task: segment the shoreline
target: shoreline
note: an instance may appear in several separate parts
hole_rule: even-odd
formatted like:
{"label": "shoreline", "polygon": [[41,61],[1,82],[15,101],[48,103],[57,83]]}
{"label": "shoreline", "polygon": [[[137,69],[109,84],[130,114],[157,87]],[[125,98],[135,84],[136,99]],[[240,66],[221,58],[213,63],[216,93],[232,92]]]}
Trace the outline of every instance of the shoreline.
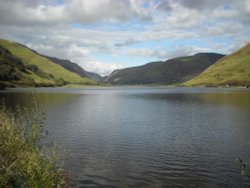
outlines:
{"label": "shoreline", "polygon": [[21,89],[47,89],[45,88],[50,89],[96,89],[115,88],[155,88],[186,88],[193,89],[202,88],[221,89],[239,89],[250,90],[250,88],[249,87],[237,86],[227,86],[229,87],[221,86],[208,87],[206,86],[184,86],[166,85],[69,85],[71,86],[53,87],[5,87],[4,89],[0,88],[0,92],[3,91]]}

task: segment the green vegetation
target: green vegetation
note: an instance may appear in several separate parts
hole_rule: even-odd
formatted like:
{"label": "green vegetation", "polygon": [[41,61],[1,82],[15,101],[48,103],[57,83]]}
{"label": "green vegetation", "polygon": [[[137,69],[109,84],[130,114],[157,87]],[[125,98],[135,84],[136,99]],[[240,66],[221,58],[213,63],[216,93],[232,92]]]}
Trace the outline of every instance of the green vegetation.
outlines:
{"label": "green vegetation", "polygon": [[201,53],[191,56],[181,57],[168,60],[163,62],[163,61],[149,63],[145,65],[137,67],[123,69],[114,71],[111,75],[106,78],[106,82],[113,84],[122,85],[143,85],[147,84],[148,85],[152,84],[161,85],[171,85],[181,83],[190,79],[196,76],[214,63],[220,58],[224,57],[224,55],[213,53]]}
{"label": "green vegetation", "polygon": [[66,183],[64,173],[62,168],[57,167],[56,156],[55,149],[46,148],[39,146],[39,139],[44,132],[41,125],[42,123],[41,113],[34,112],[34,113],[27,115],[29,113],[21,113],[21,111],[17,109],[15,115],[2,107],[0,110],[0,181],[0,187],[32,187],[36,188],[45,187],[63,187]]}
{"label": "green vegetation", "polygon": [[189,86],[244,86],[249,87],[250,83],[250,44],[248,44],[236,52],[221,59],[213,65],[207,69],[198,76],[191,80],[185,83],[184,84],[184,85]]}
{"label": "green vegetation", "polygon": [[[226,56],[214,53],[201,53],[191,56],[181,57],[172,59],[165,61],[153,62],[142,66],[123,69],[114,71],[111,75],[105,78],[106,83],[117,85],[165,85],[188,86],[238,86],[250,87],[250,43],[238,51],[230,55]],[[41,55],[34,51],[20,44],[0,39],[0,89],[7,87],[24,86],[47,87],[73,85],[87,86],[90,85],[101,85],[104,79],[96,74],[88,72],[83,69],[76,64],[69,61]]]}
{"label": "green vegetation", "polygon": [[67,70],[71,72],[75,73],[83,77],[86,77],[94,80],[98,82],[99,82],[99,84],[103,81],[103,77],[101,77],[101,76],[97,74],[92,72],[88,72],[81,67],[79,65],[68,60],[55,58],[56,57],[43,56],[45,57],[51,61],[61,66]]}
{"label": "green vegetation", "polygon": [[25,68],[22,62],[18,59],[12,56],[12,54],[6,49],[1,46],[0,47],[0,80],[5,81],[13,80],[17,80],[21,79],[21,71],[25,72]]}
{"label": "green vegetation", "polygon": [[[34,51],[20,44],[4,40],[0,40],[0,69],[1,67],[0,76],[0,80],[11,83],[15,85],[22,86],[53,86],[65,84],[70,83],[75,84],[88,85],[92,85],[97,83],[90,79],[69,71],[59,65],[40,55]],[[63,78],[64,82],[61,82]],[[4,78],[8,75],[6,79]]]}

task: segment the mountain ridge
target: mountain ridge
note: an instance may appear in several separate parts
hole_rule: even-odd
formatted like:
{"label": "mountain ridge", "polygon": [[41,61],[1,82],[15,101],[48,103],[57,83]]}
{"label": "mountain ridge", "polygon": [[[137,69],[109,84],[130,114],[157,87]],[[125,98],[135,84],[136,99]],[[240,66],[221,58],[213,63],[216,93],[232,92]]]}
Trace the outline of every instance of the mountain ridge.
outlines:
{"label": "mountain ridge", "polygon": [[49,56],[41,54],[34,50],[20,43],[16,43],[19,45],[29,49],[30,50],[39,55],[44,57],[57,64],[70,71],[71,72],[75,73],[83,77],[87,77],[91,79],[93,79],[99,82],[101,82],[103,81],[103,77],[98,74],[93,72],[87,71],[80,66],[76,63],[69,61],[71,60],[55,57]]}
{"label": "mountain ridge", "polygon": [[196,77],[183,84],[186,86],[244,86],[248,87],[250,84],[250,43],[247,43],[246,45],[234,52],[226,56],[218,61],[213,65],[207,68],[206,70]]}
{"label": "mountain ridge", "polygon": [[93,85],[99,84],[104,82],[113,85],[169,85],[192,86],[237,86],[250,85],[250,42],[233,53],[226,56],[222,54],[214,53],[199,53],[189,56],[178,57],[164,61],[154,61],[140,66],[130,67],[124,69],[114,70],[110,75],[103,77],[95,73],[89,72],[85,70],[77,64],[70,61],[70,60],[42,55],[30,48],[22,44],[0,39],[0,89],[4,88],[6,84],[9,86],[62,86],[68,84]]}
{"label": "mountain ridge", "polygon": [[98,82],[102,82],[103,79],[99,74],[91,72],[85,70],[76,63],[71,62],[70,60],[58,58],[57,57],[53,57],[44,55],[41,55],[47,58],[51,61],[63,67],[68,70],[77,74],[83,77],[88,77],[88,78],[96,80]]}
{"label": "mountain ridge", "polygon": [[148,63],[147,64],[135,67],[131,67],[123,69],[113,71],[105,80],[107,82],[112,84],[121,85],[126,85],[149,84],[164,84],[168,85],[180,83],[186,81],[191,78],[192,78],[200,73],[208,67],[224,56],[224,55],[216,53],[199,53],[192,56],[185,56],[167,60],[165,61],[156,61]]}
{"label": "mountain ridge", "polygon": [[[17,79],[2,80],[2,82],[8,82],[8,84],[26,86],[59,86],[67,84],[79,84],[83,85],[96,84],[96,82],[86,77],[82,77],[63,68],[62,66],[58,65],[44,57],[35,51],[21,44],[20,44],[2,39],[0,39],[0,45],[2,50],[0,56],[1,54],[1,61],[0,63],[2,68],[11,67],[12,73],[18,75]],[[21,70],[16,69],[16,67],[13,68],[14,64],[12,64],[7,58],[7,56],[13,59],[18,59],[22,64],[24,68]],[[5,69],[1,69],[1,74],[5,74]]]}

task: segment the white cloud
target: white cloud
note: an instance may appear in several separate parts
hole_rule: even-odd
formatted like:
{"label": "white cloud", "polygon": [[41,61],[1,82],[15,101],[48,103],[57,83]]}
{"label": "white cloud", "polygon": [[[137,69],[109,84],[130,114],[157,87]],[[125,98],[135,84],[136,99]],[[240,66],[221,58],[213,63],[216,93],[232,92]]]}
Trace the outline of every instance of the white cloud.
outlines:
{"label": "white cloud", "polygon": [[[214,51],[220,49],[220,51],[229,52],[241,45],[249,41],[250,25],[250,0],[243,0],[239,1],[229,0],[204,0],[200,1],[192,0],[161,0],[161,1],[149,0],[66,0],[62,3],[58,0],[0,0],[0,37],[23,43],[43,54],[71,60],[78,63],[87,70],[94,71],[104,75],[110,72],[114,69],[118,69],[124,67],[117,62],[113,62],[112,57],[121,55],[124,56],[130,56],[144,58],[167,59],[179,56],[188,55],[203,51]],[[110,57],[110,63],[106,58],[104,62],[95,57],[98,54],[104,54]],[[165,48],[155,44],[163,41],[170,47]],[[186,41],[186,45],[180,46],[178,41]],[[192,42],[198,40],[202,41],[202,45]],[[220,46],[216,39],[220,39]],[[71,27],[76,24],[80,27]],[[171,40],[171,46],[167,43]]]}
{"label": "white cloud", "polygon": [[143,19],[149,19],[150,17],[149,11],[141,6],[141,1],[136,0],[91,0],[93,1],[85,0],[65,0],[64,4],[58,4],[51,2],[51,4],[44,3],[44,1],[35,1],[34,3],[28,4],[33,1],[25,0],[26,1],[9,0],[11,1],[4,0],[0,0],[0,22],[7,25],[14,24],[18,25],[23,24],[45,24],[49,25],[58,24],[58,22],[69,23],[91,23],[99,21],[112,21],[116,22],[121,21],[127,21],[136,17]]}
{"label": "white cloud", "polygon": [[121,52],[120,53],[120,54],[129,56],[142,57],[149,57],[153,58],[157,60],[166,60],[178,57],[184,56],[193,55],[197,53],[204,52],[211,52],[211,49],[198,47],[196,46],[190,45],[192,46],[183,46],[175,45],[171,47],[171,50],[164,50],[157,47],[158,48],[151,49],[139,48],[141,49],[136,48],[128,49]]}
{"label": "white cloud", "polygon": [[84,23],[94,22],[100,20],[115,20],[113,21],[120,20],[126,20],[129,18],[130,14],[130,5],[128,1],[114,0],[97,0],[93,1],[85,0],[67,0],[65,4],[65,12],[68,16],[72,20]]}
{"label": "white cloud", "polygon": [[82,62],[80,60],[77,62],[81,62],[81,63],[78,64],[85,68],[85,70],[97,73],[103,76],[106,76],[110,74],[115,70],[116,70],[124,68],[124,66],[120,64],[116,63],[104,62],[94,60],[86,61],[83,60]]}
{"label": "white cloud", "polygon": [[67,52],[67,56],[71,59],[73,59],[75,57],[80,57],[84,58],[82,57],[87,57],[90,52],[88,49],[85,49],[80,47],[75,44],[73,44],[69,46]]}
{"label": "white cloud", "polygon": [[214,9],[221,6],[235,4],[235,0],[204,0],[196,1],[198,0],[177,0],[179,3],[185,7],[192,9],[203,10],[209,10]]}
{"label": "white cloud", "polygon": [[249,14],[250,14],[250,0],[245,0],[245,7],[244,5],[246,13]]}
{"label": "white cloud", "polygon": [[173,15],[168,21],[170,24],[171,22],[172,27],[179,28],[190,28],[194,27],[201,22],[201,20],[204,16],[199,13],[198,11],[194,10],[190,10],[178,7],[178,8]]}
{"label": "white cloud", "polygon": [[230,37],[230,36],[234,37],[243,35],[245,34],[241,32],[243,31],[244,33],[244,29],[242,25],[238,23],[232,23],[228,22],[230,23],[223,23],[217,24],[210,26],[203,26],[202,30],[201,28],[202,33],[203,33],[207,36],[213,37],[216,36]]}
{"label": "white cloud", "polygon": [[26,4],[21,2],[21,1],[16,2],[10,1],[0,1],[0,22],[1,24],[10,25],[24,25],[22,24],[29,25],[31,24],[36,25],[48,25],[55,24],[58,22],[62,22],[67,19],[64,15],[64,8],[62,5],[58,6],[48,6],[40,4],[38,4],[35,6],[26,6]]}
{"label": "white cloud", "polygon": [[[52,45],[45,45],[49,43],[48,41],[44,44],[36,44],[38,45],[31,44],[27,44],[30,48],[34,49],[42,54],[54,57],[58,57],[62,59],[68,59],[71,61],[76,63],[86,70],[88,71],[97,73],[103,76],[109,75],[113,70],[120,69],[124,67],[124,66],[118,63],[110,62],[106,62],[95,60],[95,58],[91,56],[91,51],[82,47],[78,46],[75,44],[66,45],[68,44],[67,38],[64,45],[61,39],[61,44],[59,44],[60,48]],[[50,43],[53,44],[54,41],[51,41]]]}

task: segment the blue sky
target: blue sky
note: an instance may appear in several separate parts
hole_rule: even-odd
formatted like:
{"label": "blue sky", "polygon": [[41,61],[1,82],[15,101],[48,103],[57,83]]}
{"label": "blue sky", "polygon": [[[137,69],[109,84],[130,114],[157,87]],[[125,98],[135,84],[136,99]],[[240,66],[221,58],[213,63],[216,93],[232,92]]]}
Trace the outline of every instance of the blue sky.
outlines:
{"label": "blue sky", "polygon": [[128,67],[142,65],[152,61],[165,60],[180,56],[191,55],[200,52],[214,52],[227,54],[239,48],[250,41],[250,0],[241,0],[239,1],[231,0],[141,0],[33,0],[0,0],[0,38],[6,39],[22,43],[36,50],[40,53],[60,58],[67,59],[77,63],[86,70],[96,72],[102,75],[109,75],[113,70]]}

